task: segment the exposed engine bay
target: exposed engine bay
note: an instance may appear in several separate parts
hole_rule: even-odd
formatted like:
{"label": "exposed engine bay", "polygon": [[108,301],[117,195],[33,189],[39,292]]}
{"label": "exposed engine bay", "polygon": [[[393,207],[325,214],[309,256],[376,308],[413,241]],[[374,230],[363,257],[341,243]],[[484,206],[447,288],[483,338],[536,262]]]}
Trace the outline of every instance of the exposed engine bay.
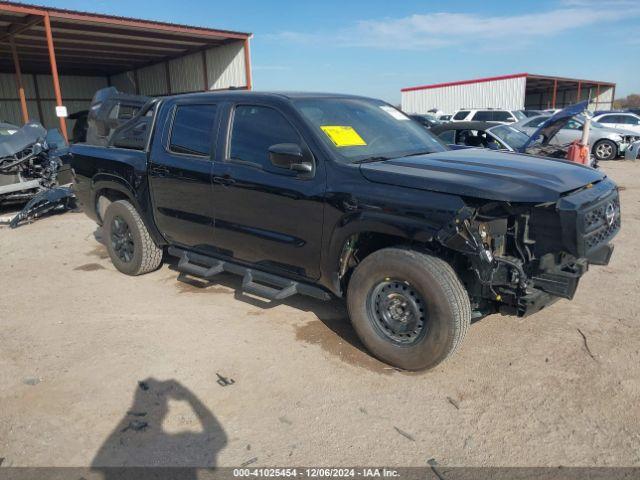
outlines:
{"label": "exposed engine bay", "polygon": [[513,315],[523,316],[534,313],[559,298],[573,299],[580,277],[587,271],[589,264],[607,265],[614,248],[608,243],[621,227],[618,190],[606,179],[563,196],[556,202],[534,205],[493,202],[463,208],[452,222],[440,231],[436,240],[447,249],[464,255],[453,255],[451,259],[468,290],[472,305],[478,316],[498,312]]}
{"label": "exposed engine bay", "polygon": [[21,212],[12,220],[11,225],[14,229],[23,220],[27,220],[56,209],[75,208],[75,199],[70,189],[57,186],[71,181],[67,166],[65,168],[58,153],[61,147],[66,147],[66,143],[57,130],[48,131],[38,123],[28,123],[12,134],[0,137],[0,206],[16,204],[27,202]]}

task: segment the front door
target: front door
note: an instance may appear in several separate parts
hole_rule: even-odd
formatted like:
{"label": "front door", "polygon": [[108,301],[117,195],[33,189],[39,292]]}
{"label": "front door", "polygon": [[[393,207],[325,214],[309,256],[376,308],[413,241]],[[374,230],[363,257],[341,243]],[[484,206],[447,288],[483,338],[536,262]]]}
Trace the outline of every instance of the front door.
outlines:
{"label": "front door", "polygon": [[306,143],[296,128],[281,111],[266,105],[238,105],[228,106],[230,118],[227,127],[227,144],[219,146],[218,155],[225,159],[213,163],[213,185],[216,208],[215,217],[215,245],[225,254],[240,260],[261,265],[266,269],[280,271],[314,279],[319,278],[320,257],[323,220],[324,193],[326,184],[323,165],[316,160],[313,172],[303,174],[275,166],[269,160],[268,148],[274,144],[295,143],[306,149]]}
{"label": "front door", "polygon": [[561,146],[566,145],[576,140],[580,140],[582,136],[582,124],[573,119],[571,119],[564,128],[561,129],[553,138],[550,143],[553,145],[557,145]]}
{"label": "front door", "polygon": [[157,127],[158,133],[154,139],[148,168],[154,219],[159,229],[171,243],[199,250],[206,250],[213,240],[213,195],[211,183],[212,153],[214,149],[217,126],[217,105],[209,103],[189,101],[185,102],[172,102],[163,106],[165,114],[159,118],[166,118],[165,124]]}

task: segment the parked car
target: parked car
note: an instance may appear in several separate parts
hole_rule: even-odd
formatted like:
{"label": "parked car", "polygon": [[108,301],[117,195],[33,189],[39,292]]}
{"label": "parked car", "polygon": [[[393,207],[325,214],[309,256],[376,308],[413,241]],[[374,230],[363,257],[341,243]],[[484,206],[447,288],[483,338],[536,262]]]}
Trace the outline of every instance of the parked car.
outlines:
{"label": "parked car", "polygon": [[422,125],[427,128],[431,128],[442,123],[432,115],[422,114],[409,114],[408,116]]}
{"label": "parked car", "polygon": [[593,120],[608,127],[632,131],[639,135],[640,135],[640,116],[632,113],[627,113],[621,112],[619,113],[604,113],[594,116]]}
{"label": "parked car", "polygon": [[243,275],[242,291],[276,302],[298,293],[322,299],[345,298],[352,324],[365,346],[378,358],[397,367],[414,370],[433,367],[451,355],[461,343],[472,318],[495,312],[523,316],[533,313],[560,298],[572,298],[588,265],[607,265],[613,250],[611,241],[620,228],[620,209],[617,185],[599,171],[564,161],[478,149],[450,150],[421,126],[384,101],[347,95],[229,91],[171,96],[147,104],[133,119],[117,129],[107,147],[79,144],[70,147],[76,192],[85,213],[103,227],[107,250],[117,270],[132,276],[158,269],[165,252],[180,259],[176,268],[186,274],[210,280],[223,271]]}
{"label": "parked car", "polygon": [[513,123],[527,118],[522,112],[515,110],[493,109],[489,108],[487,109],[461,109],[455,112],[451,118],[451,121],[455,122],[460,121],[488,121],[504,123],[504,124]]}
{"label": "parked car", "polygon": [[455,122],[431,128],[431,132],[453,148],[466,147],[478,147],[557,158],[566,158],[567,152],[567,146],[561,147],[549,144],[555,135],[576,115],[584,111],[587,102],[582,103],[569,107],[542,123],[532,135],[527,134],[512,125],[506,125],[494,122]]}
{"label": "parked car", "polygon": [[530,110],[526,109],[524,110],[519,110],[519,112],[523,114],[526,117],[533,117],[538,116],[542,114],[542,111],[538,110]]}
{"label": "parked car", "polygon": [[[624,154],[627,147],[632,143],[640,138],[640,136],[634,132],[606,127],[602,124],[592,121],[590,126],[589,141],[592,153],[597,161],[606,160],[612,160]],[[555,136],[549,144],[556,145],[566,145],[576,140],[581,139],[584,122],[584,116],[576,116],[569,121]],[[538,116],[512,125],[530,135],[539,128],[541,124],[548,120],[552,116]]]}

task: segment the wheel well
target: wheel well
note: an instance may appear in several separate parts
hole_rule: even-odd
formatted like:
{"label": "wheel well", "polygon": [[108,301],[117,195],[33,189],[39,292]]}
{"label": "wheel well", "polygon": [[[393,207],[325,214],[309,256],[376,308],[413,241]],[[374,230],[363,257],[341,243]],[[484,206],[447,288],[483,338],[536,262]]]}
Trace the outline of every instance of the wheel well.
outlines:
{"label": "wheel well", "polygon": [[352,274],[357,265],[368,256],[373,253],[384,248],[410,245],[410,241],[405,238],[398,236],[374,232],[360,232],[349,237],[343,246],[339,260],[339,275],[342,286],[342,290],[345,291]]}
{"label": "wheel well", "polygon": [[104,215],[109,204],[115,201],[122,200],[130,200],[124,193],[114,189],[105,188],[98,191],[95,198],[96,198],[95,205],[96,213],[101,223],[102,222]]}

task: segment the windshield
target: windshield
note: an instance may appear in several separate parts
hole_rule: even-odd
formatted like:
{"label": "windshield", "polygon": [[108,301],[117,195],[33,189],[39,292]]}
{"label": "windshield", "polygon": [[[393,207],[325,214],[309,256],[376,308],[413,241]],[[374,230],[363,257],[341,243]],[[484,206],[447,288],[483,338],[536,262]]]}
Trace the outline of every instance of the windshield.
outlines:
{"label": "windshield", "polygon": [[513,115],[516,117],[517,121],[520,121],[526,119],[527,117],[523,112],[519,111],[512,111]]}
{"label": "windshield", "polygon": [[521,131],[514,127],[506,125],[500,125],[492,128],[488,131],[504,143],[515,150],[521,149],[529,139],[530,137]]}
{"label": "windshield", "polygon": [[307,121],[311,123],[325,143],[337,154],[340,160],[350,163],[371,160],[381,160],[417,154],[440,152],[448,149],[441,141],[437,139],[419,124],[408,117],[398,110],[379,100],[343,98],[297,99],[293,102]]}

